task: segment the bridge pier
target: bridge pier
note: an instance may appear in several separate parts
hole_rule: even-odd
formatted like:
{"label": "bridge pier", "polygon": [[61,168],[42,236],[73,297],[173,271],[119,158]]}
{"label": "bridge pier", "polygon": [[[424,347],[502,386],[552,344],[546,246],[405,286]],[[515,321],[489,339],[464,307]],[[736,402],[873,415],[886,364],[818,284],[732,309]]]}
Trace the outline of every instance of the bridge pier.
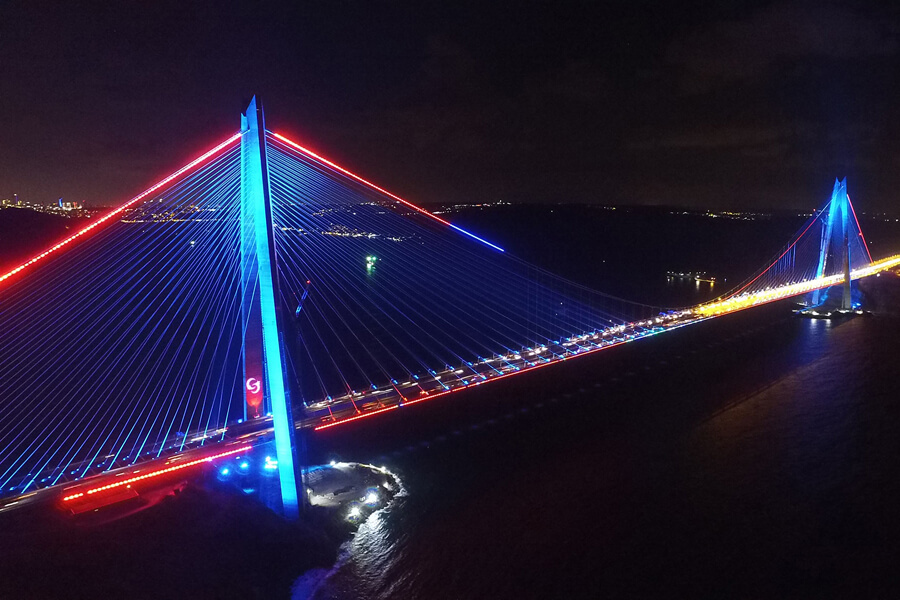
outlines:
{"label": "bridge pier", "polygon": [[[853,309],[852,303],[851,282],[850,253],[849,238],[845,225],[844,235],[843,270],[844,279],[842,301],[842,310],[849,311]],[[846,213],[845,218],[846,221]]]}

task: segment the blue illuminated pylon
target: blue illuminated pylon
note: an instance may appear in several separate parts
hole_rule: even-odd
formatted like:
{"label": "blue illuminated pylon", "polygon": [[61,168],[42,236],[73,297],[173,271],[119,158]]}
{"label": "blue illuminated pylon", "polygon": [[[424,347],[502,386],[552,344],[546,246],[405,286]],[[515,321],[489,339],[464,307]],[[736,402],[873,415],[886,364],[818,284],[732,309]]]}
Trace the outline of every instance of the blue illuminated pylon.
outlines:
{"label": "blue illuminated pylon", "polygon": [[284,516],[297,519],[299,513],[299,497],[296,479],[296,448],[294,440],[294,422],[282,351],[281,312],[277,294],[278,278],[265,142],[264,115],[254,96],[241,120],[241,225],[243,317],[244,334],[243,339],[245,382],[245,411],[257,410],[262,399],[272,414]]}
{"label": "blue illuminated pylon", "polygon": [[[821,240],[819,260],[816,273],[816,279],[824,276],[829,253],[833,253],[834,257],[841,256],[844,278],[842,302],[842,309],[847,310],[852,309],[850,263],[850,238],[849,234],[850,212],[849,198],[847,193],[846,178],[841,181],[835,180],[832,196],[828,206],[828,213]],[[835,222],[840,217],[841,245],[839,249],[832,249],[832,240]],[[812,304],[818,306],[820,297],[820,289],[813,291]]]}

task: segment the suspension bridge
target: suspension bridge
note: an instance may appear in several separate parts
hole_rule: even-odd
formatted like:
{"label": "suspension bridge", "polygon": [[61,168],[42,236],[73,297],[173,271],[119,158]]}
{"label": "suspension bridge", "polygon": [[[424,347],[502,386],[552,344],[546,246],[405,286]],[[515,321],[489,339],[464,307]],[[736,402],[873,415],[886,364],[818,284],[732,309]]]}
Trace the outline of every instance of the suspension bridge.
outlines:
{"label": "suspension bridge", "polygon": [[839,310],[855,311],[851,282],[900,265],[900,255],[872,260],[844,181],[836,181],[831,197],[765,267],[716,301],[677,310],[632,302],[589,289],[520,260],[493,242],[431,213],[267,128],[255,98],[241,118],[240,131],[88,226],[0,276],[0,511],[47,498],[75,512],[136,495],[152,479],[247,452],[257,443],[274,439],[283,514],[294,517],[302,503],[303,468],[297,461],[295,437],[334,428],[720,316],[800,295],[812,311],[826,300],[821,290],[843,285]]}

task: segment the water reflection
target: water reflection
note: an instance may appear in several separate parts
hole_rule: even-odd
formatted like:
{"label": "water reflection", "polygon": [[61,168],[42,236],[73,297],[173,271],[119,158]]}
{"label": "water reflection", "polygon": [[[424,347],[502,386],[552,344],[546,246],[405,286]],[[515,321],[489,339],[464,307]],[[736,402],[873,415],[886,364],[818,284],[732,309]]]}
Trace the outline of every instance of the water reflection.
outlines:
{"label": "water reflection", "polygon": [[392,511],[402,511],[407,492],[400,477],[393,473],[394,479],[400,490],[385,507],[372,513],[361,523],[351,539],[341,546],[338,559],[332,569],[317,569],[306,573],[294,583],[291,600],[318,600],[352,598],[358,599],[394,597],[396,589],[404,584],[402,563],[404,559],[403,544],[405,537],[390,525]]}

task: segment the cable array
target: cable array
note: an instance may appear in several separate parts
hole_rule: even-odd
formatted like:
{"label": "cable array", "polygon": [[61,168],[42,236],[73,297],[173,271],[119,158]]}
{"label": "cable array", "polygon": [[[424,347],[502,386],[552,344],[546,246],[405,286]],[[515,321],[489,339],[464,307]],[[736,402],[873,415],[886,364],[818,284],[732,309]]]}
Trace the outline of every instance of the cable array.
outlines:
{"label": "cable array", "polygon": [[77,479],[99,470],[108,470],[221,437],[221,426],[242,414],[242,377],[239,248],[240,149],[235,143],[174,182],[164,192],[150,195],[117,215],[120,220],[91,232],[70,248],[43,261],[26,274],[5,283],[0,292],[0,482],[4,495]]}
{"label": "cable array", "polygon": [[[756,295],[841,273],[847,246],[852,270],[869,264],[871,259],[843,183],[836,183],[832,200],[812,216],[766,268],[705,310],[668,311],[599,293],[520,260],[488,240],[444,220],[279,135],[266,132],[265,144],[286,364],[306,415],[322,429],[658,333],[757,302]],[[254,287],[240,249],[254,243],[241,221],[242,160],[239,133],[98,221],[0,278],[0,496],[19,494],[223,439],[227,428],[244,416],[243,290]],[[845,226],[835,224],[836,206]]]}
{"label": "cable array", "polygon": [[592,334],[660,314],[658,309],[606,296],[550,274],[513,257],[470,232],[460,232],[381,189],[287,143],[284,139],[270,134],[267,149],[275,230],[283,298],[293,317],[294,357],[307,403],[321,399],[369,402],[373,392],[387,393],[426,379],[479,377],[486,360],[502,363],[504,357],[563,342],[573,336]]}

